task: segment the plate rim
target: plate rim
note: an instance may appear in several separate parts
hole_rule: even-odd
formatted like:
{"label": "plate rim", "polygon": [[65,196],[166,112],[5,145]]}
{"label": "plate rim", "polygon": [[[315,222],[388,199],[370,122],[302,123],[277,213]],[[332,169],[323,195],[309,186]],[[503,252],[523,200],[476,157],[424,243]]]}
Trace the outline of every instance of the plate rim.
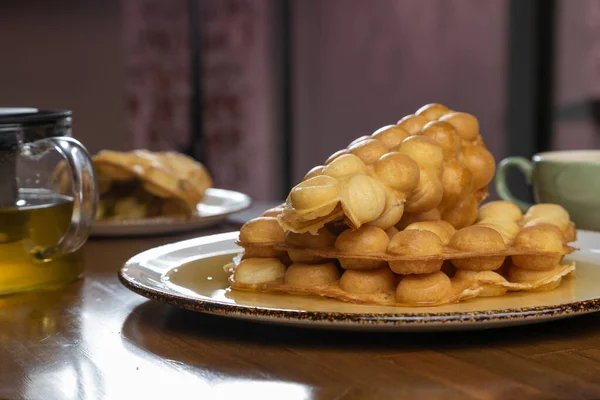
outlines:
{"label": "plate rim", "polygon": [[[238,231],[230,232],[200,237],[163,245],[142,252],[131,258],[119,269],[118,279],[126,288],[146,298],[170,304],[177,307],[203,313],[276,323],[327,323],[331,325],[404,327],[411,326],[458,326],[484,322],[490,324],[510,321],[528,323],[540,322],[547,319],[556,319],[600,311],[600,297],[591,299],[548,306],[532,306],[516,308],[483,310],[466,312],[454,312],[394,313],[354,313],[285,309],[234,304],[207,298],[193,298],[178,292],[167,286],[151,286],[141,283],[128,273],[128,269],[136,265],[151,252],[165,255],[168,249],[184,248],[200,239],[206,244],[225,241],[237,236]],[[170,267],[160,271],[162,275],[174,267]],[[600,236],[598,232],[579,230],[585,232]]]}
{"label": "plate rim", "polygon": [[119,233],[117,234],[107,233],[106,230],[123,228],[130,229],[158,228],[165,224],[181,226],[181,229],[175,229],[178,231],[192,227],[202,223],[209,224],[213,222],[222,220],[234,214],[247,210],[252,206],[253,202],[252,198],[244,193],[233,190],[218,188],[208,188],[207,192],[211,193],[216,197],[221,198],[225,198],[232,194],[241,198],[239,203],[229,211],[213,215],[203,216],[193,214],[188,216],[176,217],[160,216],[156,217],[114,221],[107,220],[93,221],[90,236],[128,236],[132,234],[128,233]]}

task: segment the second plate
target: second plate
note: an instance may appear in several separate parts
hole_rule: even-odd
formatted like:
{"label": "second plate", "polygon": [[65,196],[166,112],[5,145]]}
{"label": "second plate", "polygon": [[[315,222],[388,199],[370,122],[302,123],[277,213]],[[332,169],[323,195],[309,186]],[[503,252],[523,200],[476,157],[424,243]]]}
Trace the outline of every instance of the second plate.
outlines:
{"label": "second plate", "polygon": [[148,235],[167,234],[189,231],[214,225],[224,220],[232,214],[249,208],[251,204],[251,198],[240,192],[222,189],[211,188],[206,191],[203,201],[197,204],[197,215],[186,217],[161,217],[114,221],[95,221],[93,225],[91,235],[107,237],[140,236]]}

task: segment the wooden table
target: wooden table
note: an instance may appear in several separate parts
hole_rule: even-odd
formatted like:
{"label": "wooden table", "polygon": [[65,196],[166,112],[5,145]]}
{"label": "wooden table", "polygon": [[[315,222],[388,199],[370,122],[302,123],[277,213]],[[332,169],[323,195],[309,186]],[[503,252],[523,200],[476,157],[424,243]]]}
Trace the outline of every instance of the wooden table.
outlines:
{"label": "wooden table", "polygon": [[0,298],[0,399],[185,399],[275,399],[442,398],[510,399],[533,398],[600,398],[600,314],[526,327],[472,332],[413,334],[391,334],[334,332],[265,325],[199,314],[148,301],[124,288],[117,280],[117,269],[131,256],[150,247],[198,235],[238,229],[238,224],[228,223],[212,230],[185,235],[143,239],[91,240],[85,246],[86,278],[61,290]]}

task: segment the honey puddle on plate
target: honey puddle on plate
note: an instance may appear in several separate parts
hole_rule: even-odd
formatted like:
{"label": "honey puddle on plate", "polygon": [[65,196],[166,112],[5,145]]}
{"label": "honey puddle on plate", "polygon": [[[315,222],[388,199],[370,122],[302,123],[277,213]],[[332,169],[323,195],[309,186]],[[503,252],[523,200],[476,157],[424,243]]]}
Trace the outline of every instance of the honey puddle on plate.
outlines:
{"label": "honey puddle on plate", "polygon": [[278,293],[247,292],[229,289],[228,277],[221,266],[232,258],[233,253],[200,259],[182,265],[169,271],[164,278],[166,284],[183,295],[203,299],[209,299],[242,306],[305,311],[337,312],[344,313],[397,313],[401,314],[422,313],[439,313],[458,312],[465,313],[477,311],[503,310],[516,308],[550,306],[600,297],[600,266],[592,261],[586,251],[581,251],[566,258],[565,262],[577,261],[577,270],[574,276],[564,279],[561,285],[552,291],[534,292],[511,292],[501,297],[481,297],[459,303],[432,307],[402,307],[354,304],[316,296],[302,296]]}

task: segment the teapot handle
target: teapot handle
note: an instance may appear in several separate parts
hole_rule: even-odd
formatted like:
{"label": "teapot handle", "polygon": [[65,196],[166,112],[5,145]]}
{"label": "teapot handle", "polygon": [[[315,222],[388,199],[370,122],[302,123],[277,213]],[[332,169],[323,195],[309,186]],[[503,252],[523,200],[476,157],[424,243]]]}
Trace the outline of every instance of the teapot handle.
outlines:
{"label": "teapot handle", "polygon": [[45,152],[49,150],[56,150],[65,160],[67,168],[72,178],[73,198],[73,213],[68,229],[59,241],[54,245],[34,251],[34,255],[37,260],[43,262],[49,261],[57,255],[72,253],[82,247],[89,235],[95,215],[98,198],[97,181],[93,163],[85,147],[78,141],[69,137],[54,137],[35,141],[32,145],[36,152]]}

